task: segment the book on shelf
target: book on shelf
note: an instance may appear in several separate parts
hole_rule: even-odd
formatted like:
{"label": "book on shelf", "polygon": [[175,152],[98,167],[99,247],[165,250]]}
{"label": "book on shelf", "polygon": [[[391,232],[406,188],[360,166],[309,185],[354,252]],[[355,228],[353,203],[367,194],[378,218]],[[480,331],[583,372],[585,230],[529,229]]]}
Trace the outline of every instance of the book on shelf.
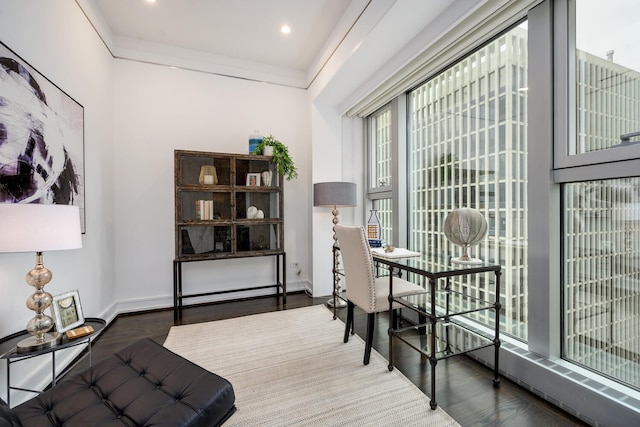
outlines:
{"label": "book on shelf", "polygon": [[214,215],[213,200],[195,200],[195,220],[213,220]]}

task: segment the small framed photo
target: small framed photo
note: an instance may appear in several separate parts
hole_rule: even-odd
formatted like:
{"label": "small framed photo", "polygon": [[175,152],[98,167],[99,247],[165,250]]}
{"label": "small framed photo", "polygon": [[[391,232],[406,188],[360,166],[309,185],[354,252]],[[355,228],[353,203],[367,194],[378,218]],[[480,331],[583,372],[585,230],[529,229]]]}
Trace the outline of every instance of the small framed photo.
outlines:
{"label": "small framed photo", "polygon": [[252,187],[256,186],[260,186],[260,182],[261,176],[260,178],[260,173],[248,173],[246,179],[246,186],[250,186]]}
{"label": "small framed photo", "polygon": [[52,310],[57,332],[62,333],[77,327],[83,325],[85,321],[83,316],[78,290],[73,290],[53,297]]}

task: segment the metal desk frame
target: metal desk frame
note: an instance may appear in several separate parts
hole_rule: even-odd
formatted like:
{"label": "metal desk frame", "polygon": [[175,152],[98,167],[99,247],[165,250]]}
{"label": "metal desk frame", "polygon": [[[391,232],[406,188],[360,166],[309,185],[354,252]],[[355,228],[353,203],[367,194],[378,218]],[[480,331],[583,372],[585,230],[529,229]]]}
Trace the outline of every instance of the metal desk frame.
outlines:
{"label": "metal desk frame", "polygon": [[[467,353],[487,347],[494,346],[494,374],[493,383],[495,387],[500,385],[499,369],[500,323],[500,288],[501,266],[488,264],[476,265],[468,265],[456,264],[450,268],[436,269],[429,271],[411,266],[410,262],[376,257],[376,262],[386,265],[390,269],[389,280],[389,299],[390,309],[395,302],[418,314],[419,319],[426,319],[426,322],[408,327],[394,328],[392,318],[392,310],[389,310],[389,360],[388,369],[393,371],[393,342],[395,337],[429,358],[431,369],[431,386],[430,405],[433,410],[437,407],[436,396],[436,365],[439,360]],[[450,283],[450,277],[482,273],[485,272],[495,272],[495,290],[496,300],[492,302],[477,299],[451,290]],[[479,336],[488,341],[483,345],[457,351],[452,350],[449,339],[449,328],[445,326],[445,351],[437,352],[436,341],[437,336],[436,327],[438,323],[452,324],[465,331]],[[428,280],[428,289],[416,299],[428,298],[424,307],[411,302],[416,296],[393,297],[393,279],[395,275],[403,272],[412,273]],[[484,310],[495,310],[495,324],[493,336],[488,336],[455,320],[455,317]],[[401,335],[411,329],[417,329],[429,335],[428,349],[426,350],[411,343]],[[450,300],[453,293],[477,301],[479,307],[456,311],[452,311]],[[445,292],[446,306],[442,309],[436,305],[436,292]],[[445,286],[439,289],[437,284],[440,279],[445,279]]]}

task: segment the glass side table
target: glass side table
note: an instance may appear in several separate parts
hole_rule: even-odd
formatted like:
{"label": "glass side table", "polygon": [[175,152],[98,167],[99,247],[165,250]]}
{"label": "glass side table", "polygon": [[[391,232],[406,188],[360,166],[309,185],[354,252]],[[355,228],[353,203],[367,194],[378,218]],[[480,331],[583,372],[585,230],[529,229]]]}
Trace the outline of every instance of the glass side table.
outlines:
{"label": "glass side table", "polygon": [[[389,269],[389,298],[390,308],[395,304],[414,313],[418,319],[418,323],[407,327],[395,327],[392,322],[392,313],[390,309],[389,333],[389,370],[393,370],[393,344],[395,338],[427,357],[431,366],[431,384],[430,405],[433,410],[437,407],[436,396],[436,366],[438,361],[484,348],[493,347],[494,353],[494,386],[499,386],[500,313],[501,305],[499,298],[500,290],[501,266],[485,263],[479,265],[463,264],[452,264],[448,257],[424,255],[418,258],[411,258],[396,260],[378,257],[376,261]],[[494,274],[495,298],[486,300],[469,295],[461,290],[454,290],[451,282],[455,279],[473,276],[485,273]],[[417,280],[424,284],[425,291],[417,294],[398,296],[393,296],[393,276],[402,273],[417,276]],[[493,324],[493,328],[481,328],[472,322],[464,321],[465,316],[486,311]]]}
{"label": "glass side table", "polygon": [[[16,344],[29,335],[25,330],[19,332],[0,339],[0,359],[6,360],[7,368],[7,377],[6,381],[7,393],[7,404],[10,408],[11,390],[16,390],[33,393],[39,393],[42,391],[13,386],[11,384],[11,368],[13,364],[21,362],[45,355],[50,354],[52,358],[51,386],[56,386],[56,380],[78,363],[73,363],[58,375],[56,375],[56,353],[62,350],[78,346],[84,346],[80,355],[86,352],[88,356],[88,361],[89,369],[91,366],[91,341],[98,337],[103,330],[106,324],[105,320],[97,318],[86,318],[83,326],[92,326],[94,330],[92,334],[76,339],[68,340],[64,332],[61,343],[52,347],[27,353],[18,353],[16,349]],[[79,356],[77,359],[79,363]]]}

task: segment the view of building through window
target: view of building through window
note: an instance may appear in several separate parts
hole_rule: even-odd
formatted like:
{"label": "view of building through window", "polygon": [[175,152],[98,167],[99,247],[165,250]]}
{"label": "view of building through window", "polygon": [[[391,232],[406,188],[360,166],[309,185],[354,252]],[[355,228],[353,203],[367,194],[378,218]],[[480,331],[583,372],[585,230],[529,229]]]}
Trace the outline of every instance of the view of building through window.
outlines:
{"label": "view of building through window", "polygon": [[640,115],[640,83],[638,77],[640,69],[640,57],[637,46],[638,18],[640,7],[638,2],[627,0],[613,0],[604,2],[596,0],[583,0],[575,3],[576,27],[575,31],[576,57],[576,142],[569,147],[569,154],[576,154],[607,149],[638,139]]}
{"label": "view of building through window", "polygon": [[370,130],[372,143],[371,158],[371,164],[369,169],[371,172],[370,182],[369,186],[372,188],[381,188],[391,186],[392,173],[391,168],[391,146],[392,142],[391,135],[391,112],[388,107],[372,116]]}
{"label": "view of building through window", "polygon": [[[528,30],[525,22],[505,33],[408,93],[407,117],[408,121],[406,172],[407,190],[407,231],[409,248],[427,254],[458,255],[459,250],[446,239],[442,231],[445,217],[453,209],[464,206],[481,210],[489,224],[488,236],[469,254],[502,266],[502,331],[524,341],[528,340],[528,250],[527,219],[537,211],[527,204],[528,173],[527,160]],[[593,180],[560,184],[562,197],[559,218],[562,235],[557,237],[563,256],[557,261],[561,279],[562,321],[557,327],[562,334],[562,358],[636,388],[640,388],[640,177],[599,179],[595,171]],[[575,137],[553,142],[566,145],[568,155],[615,149],[620,145],[640,143],[640,57],[629,29],[640,14],[640,3],[621,0],[607,1],[583,0],[571,3],[575,6],[575,72],[566,83],[576,91],[568,122],[575,126]],[[377,150],[371,169],[381,177],[391,153],[386,140],[389,119],[385,116],[370,122],[379,128],[372,132],[372,150]],[[475,297],[491,300],[495,297],[494,276],[488,273],[453,281],[452,286]],[[391,198],[373,200],[385,227],[391,225]],[[494,316],[487,314],[473,319],[493,327]]]}
{"label": "view of building through window", "polygon": [[[574,362],[640,389],[640,177],[570,183],[563,185],[564,332],[563,357]],[[640,66],[636,38],[631,36],[630,29],[637,28],[637,17],[640,12],[640,4],[636,2],[613,0],[608,2],[586,1],[576,2],[575,105],[576,141],[568,146],[570,155],[605,150],[640,142]]]}
{"label": "view of building through window", "polygon": [[[520,339],[527,339],[527,204],[526,137],[527,115],[527,26],[523,24],[501,36],[409,93],[409,143],[407,159],[409,214],[409,248],[424,253],[458,255],[459,249],[448,242],[442,232],[445,216],[457,207],[472,207],[483,213],[489,224],[489,233],[477,248],[471,248],[471,255],[502,266],[502,293],[499,297],[503,308],[501,330]],[[476,297],[488,300],[495,299],[494,275],[489,273],[458,280],[451,285]],[[490,312],[483,312],[484,318],[475,318],[489,325],[494,321]]]}
{"label": "view of building through window", "polygon": [[564,287],[565,291],[564,356],[570,360],[636,387],[640,386],[640,267],[640,178],[623,178],[617,179],[564,184]]}
{"label": "view of building through window", "polygon": [[[370,126],[370,137],[372,149],[370,151],[370,179],[369,186],[371,190],[384,189],[390,189],[392,182],[392,172],[391,164],[392,160],[391,151],[392,140],[391,129],[391,111],[388,107],[371,116],[369,120]],[[393,241],[392,232],[393,223],[392,210],[392,200],[389,198],[374,198],[372,208],[377,210],[378,217],[381,223],[382,239],[384,243],[392,245],[397,244]]]}

